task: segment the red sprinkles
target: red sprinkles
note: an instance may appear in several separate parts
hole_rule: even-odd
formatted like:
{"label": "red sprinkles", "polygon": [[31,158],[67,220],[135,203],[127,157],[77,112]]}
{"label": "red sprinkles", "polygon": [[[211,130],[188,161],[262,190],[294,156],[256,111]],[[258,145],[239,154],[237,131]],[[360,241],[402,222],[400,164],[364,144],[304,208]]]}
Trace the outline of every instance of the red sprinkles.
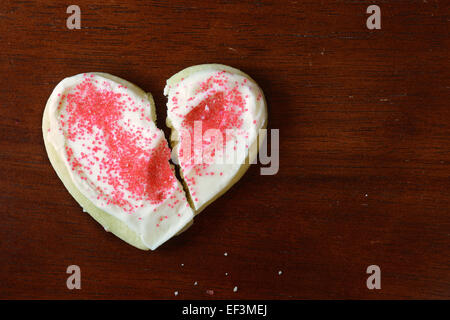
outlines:
{"label": "red sprinkles", "polygon": [[[143,206],[142,201],[148,201],[152,204],[158,204],[165,200],[173,191],[176,186],[176,179],[169,164],[170,151],[165,140],[161,142],[153,149],[149,147],[152,140],[158,137],[156,133],[150,138],[150,127],[143,125],[137,126],[125,120],[124,112],[133,112],[141,116],[141,121],[150,123],[151,119],[143,117],[144,106],[138,105],[125,93],[114,92],[107,81],[103,81],[101,85],[94,82],[92,76],[83,79],[66,97],[66,117],[62,113],[59,120],[61,128],[69,142],[66,147],[66,155],[72,171],[80,175],[99,195],[97,199],[108,205],[115,205],[130,213]],[[76,154],[70,146],[72,142],[82,146],[81,151]],[[98,169],[98,174],[93,177],[87,176],[93,174],[93,168]],[[91,180],[105,184],[101,188]]]}
{"label": "red sprinkles", "polygon": [[[189,138],[191,154],[182,154],[187,146],[181,135],[181,141],[180,156],[187,161],[181,164],[185,167],[193,167],[198,176],[207,175],[214,175],[214,173],[208,172],[204,172],[210,163],[196,164],[194,166],[195,153],[202,152],[204,157],[213,159],[215,157],[217,148],[224,150],[224,144],[227,130],[240,129],[243,124],[243,113],[249,110],[245,109],[246,103],[239,90],[239,86],[244,84],[234,83],[229,80],[228,74],[224,71],[220,71],[199,84],[199,88],[196,92],[196,95],[207,93],[207,95],[199,104],[192,108],[190,112],[183,116],[183,120],[181,126],[189,132],[191,139]],[[210,140],[203,139],[205,132],[211,129],[219,130],[222,136],[222,146],[218,145],[219,141]],[[194,133],[194,126],[196,122],[201,122],[202,129],[201,136]],[[172,99],[174,106],[172,109],[179,108],[177,104],[177,99]],[[202,145],[202,150],[197,150],[193,147]],[[190,101],[195,98],[192,97],[187,100]],[[181,106],[186,108],[189,106]]]}

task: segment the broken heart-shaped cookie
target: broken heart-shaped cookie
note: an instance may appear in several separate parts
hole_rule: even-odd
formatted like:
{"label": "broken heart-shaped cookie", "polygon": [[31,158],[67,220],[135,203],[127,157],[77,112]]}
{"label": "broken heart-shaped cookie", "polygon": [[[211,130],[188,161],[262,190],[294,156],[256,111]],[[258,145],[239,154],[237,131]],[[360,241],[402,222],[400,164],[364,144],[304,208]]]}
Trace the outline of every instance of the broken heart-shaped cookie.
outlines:
{"label": "broken heart-shaped cookie", "polygon": [[[186,229],[193,222],[193,216],[224,192],[240,178],[256,155],[251,149],[257,144],[258,129],[265,127],[267,120],[266,104],[262,92],[253,80],[238,70],[223,65],[202,65],[185,69],[168,80],[165,92],[169,97],[167,124],[172,128],[171,141],[173,145],[172,157],[175,163],[180,165],[185,191],[175,174],[173,165],[169,162],[171,153],[163,132],[156,127],[155,106],[151,95],[125,80],[105,73],[85,73],[64,79],[55,87],[45,107],[42,123],[44,142],[51,164],[70,193],[83,208],[87,212],[106,229],[136,248],[153,250],[173,236]],[[204,128],[196,128],[200,122]]]}

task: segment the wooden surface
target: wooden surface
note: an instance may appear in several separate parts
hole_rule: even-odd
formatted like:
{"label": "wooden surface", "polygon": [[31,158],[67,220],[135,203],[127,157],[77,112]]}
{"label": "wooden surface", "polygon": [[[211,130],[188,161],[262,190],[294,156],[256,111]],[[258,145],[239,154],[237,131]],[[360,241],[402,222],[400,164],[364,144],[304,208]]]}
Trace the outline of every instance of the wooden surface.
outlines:
{"label": "wooden surface", "polygon": [[[82,10],[81,30],[67,30],[66,23],[68,2],[40,1],[6,1],[0,5],[0,178],[0,298],[235,299],[362,298],[366,299],[401,298],[450,298],[450,211],[449,6],[449,1],[378,1],[382,14],[382,30],[366,29],[366,9],[373,1],[251,1],[223,1],[213,6],[212,2],[95,1],[76,1]],[[87,71],[107,72],[129,80],[155,95],[159,125],[164,128],[166,98],[162,94],[166,79],[187,66],[213,62],[227,64],[247,72],[262,86],[268,100],[270,127],[280,129],[280,171],[274,176],[260,176],[258,166],[253,166],[239,183],[204,211],[189,230],[152,253],[136,250],[108,233],[82,211],[60,182],[47,159],[41,133],[41,119],[44,105],[54,86],[64,77]],[[82,290],[66,289],[66,267],[72,264],[81,266]],[[366,267],[373,264],[381,266],[381,290],[366,289]]]}

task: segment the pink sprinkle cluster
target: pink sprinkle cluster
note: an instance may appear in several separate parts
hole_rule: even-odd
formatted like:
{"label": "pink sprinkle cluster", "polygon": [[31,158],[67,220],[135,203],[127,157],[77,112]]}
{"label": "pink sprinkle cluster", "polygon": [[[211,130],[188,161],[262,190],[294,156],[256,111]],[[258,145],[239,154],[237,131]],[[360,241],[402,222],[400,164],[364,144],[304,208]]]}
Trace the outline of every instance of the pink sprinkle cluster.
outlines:
{"label": "pink sprinkle cluster", "polygon": [[[61,114],[59,119],[60,129],[69,141],[65,148],[66,156],[72,171],[76,173],[93,188],[97,191],[98,199],[109,205],[115,205],[130,213],[143,206],[144,200],[154,204],[160,203],[172,194],[176,185],[176,179],[169,164],[170,152],[165,139],[154,148],[149,148],[150,144],[160,133],[150,136],[151,127],[144,125],[139,126],[129,120],[125,121],[124,116],[125,111],[139,114],[139,119],[149,124],[152,120],[143,113],[150,106],[137,104],[132,98],[125,93],[119,93],[112,90],[110,83],[104,81],[100,84],[97,80],[93,81],[93,75],[86,74],[81,82],[65,96],[61,95],[58,110],[61,111],[62,102],[66,99],[66,115]],[[70,146],[70,142],[77,143],[82,146],[82,151],[76,154]],[[93,170],[94,166],[99,169],[98,174],[94,175]],[[99,182],[106,184],[107,188],[101,188]],[[171,206],[177,201],[174,196]]]}
{"label": "pink sprinkle cluster", "polygon": [[[235,81],[231,81],[227,72],[224,70],[218,72],[201,83],[196,91],[196,95],[207,92],[207,96],[186,115],[176,114],[183,118],[182,125],[183,129],[190,134],[190,139],[183,139],[183,135],[181,135],[180,155],[185,161],[180,164],[184,169],[191,168],[194,170],[196,176],[214,176],[218,173],[221,177],[223,172],[213,172],[209,168],[211,161],[204,161],[208,156],[213,159],[216,153],[217,146],[217,141],[208,141],[194,134],[194,121],[202,121],[202,136],[208,129],[216,129],[220,131],[223,138],[221,143],[225,143],[226,129],[240,129],[243,125],[243,114],[249,110],[246,107],[246,102],[239,90],[242,86],[248,86],[247,79],[245,79],[241,82]],[[179,105],[177,96],[180,92],[176,92],[172,100],[173,106],[171,110],[175,110],[179,108],[188,108],[189,105]],[[200,164],[194,164],[194,154],[198,152],[202,152],[204,163]],[[185,179],[190,190],[196,183],[195,177]],[[190,155],[183,154],[187,149],[189,141],[191,153]],[[194,150],[194,145],[202,145],[202,150]],[[195,202],[199,200],[195,197],[195,192],[191,192]],[[190,97],[187,102],[191,101],[196,97]],[[221,145],[221,149],[224,150],[225,145]],[[195,141],[194,139],[202,139],[202,141]]]}

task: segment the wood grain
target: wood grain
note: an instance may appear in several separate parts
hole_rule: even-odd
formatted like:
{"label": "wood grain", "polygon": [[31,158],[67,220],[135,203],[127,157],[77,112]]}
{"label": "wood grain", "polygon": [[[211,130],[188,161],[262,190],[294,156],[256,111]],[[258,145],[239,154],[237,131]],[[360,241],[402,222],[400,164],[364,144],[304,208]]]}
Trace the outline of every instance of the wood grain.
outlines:
{"label": "wood grain", "polygon": [[[138,299],[353,299],[450,298],[450,152],[449,1],[376,1],[382,12],[382,30],[366,29],[366,8],[374,1],[221,1],[217,3],[197,1],[78,1],[82,14],[81,30],[66,29],[67,3],[50,1],[7,1],[0,6],[0,98],[0,200],[0,298]],[[62,78],[86,71],[108,72],[128,80],[153,93],[161,128],[165,118],[164,80],[189,65],[213,62],[223,63],[243,70],[254,78],[264,90],[269,106],[270,128],[280,128],[280,171],[274,176],[260,176],[258,166],[253,166],[240,182],[207,209],[196,220],[192,228],[154,252],[140,252],[107,233],[80,209],[64,188],[47,159],[41,135],[41,117],[47,97]],[[65,286],[67,265],[78,264],[82,271],[82,289],[69,291]],[[382,267],[382,290],[366,289],[366,267],[373,264]]]}

